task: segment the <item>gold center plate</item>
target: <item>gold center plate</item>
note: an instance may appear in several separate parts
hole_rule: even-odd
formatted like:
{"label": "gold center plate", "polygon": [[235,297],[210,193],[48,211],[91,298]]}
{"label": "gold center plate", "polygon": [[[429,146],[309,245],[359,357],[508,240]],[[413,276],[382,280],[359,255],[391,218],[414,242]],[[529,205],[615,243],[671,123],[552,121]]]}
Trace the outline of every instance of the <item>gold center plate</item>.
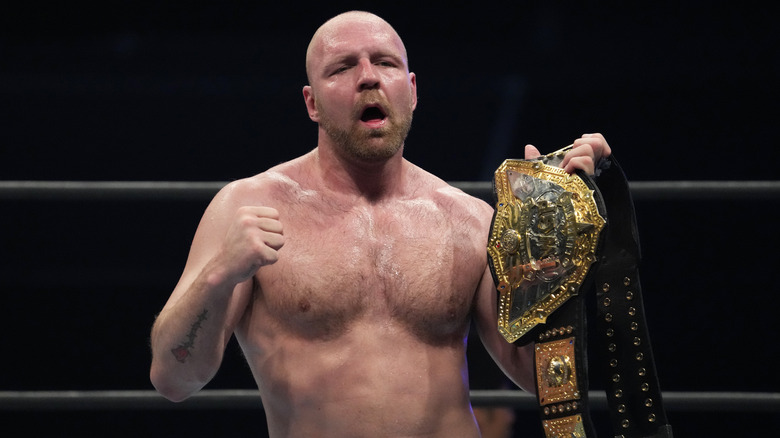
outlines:
{"label": "gold center plate", "polygon": [[498,330],[510,344],[520,339],[540,323],[544,323],[551,314],[570,298],[577,294],[591,265],[595,261],[600,231],[605,227],[605,220],[599,212],[593,190],[576,174],[569,174],[557,167],[546,165],[540,161],[506,160],[495,172],[496,213],[491,230],[487,249],[491,260],[491,269],[496,278],[499,295]]}

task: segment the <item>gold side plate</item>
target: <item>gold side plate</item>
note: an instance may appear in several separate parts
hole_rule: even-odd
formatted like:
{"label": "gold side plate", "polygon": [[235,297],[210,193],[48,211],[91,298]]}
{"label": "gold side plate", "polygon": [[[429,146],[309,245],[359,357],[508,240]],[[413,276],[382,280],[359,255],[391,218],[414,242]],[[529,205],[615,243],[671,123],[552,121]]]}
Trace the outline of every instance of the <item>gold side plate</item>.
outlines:
{"label": "gold side plate", "polygon": [[544,323],[550,315],[571,297],[577,295],[591,264],[595,261],[599,236],[606,223],[599,211],[593,192],[577,174],[569,174],[560,168],[544,164],[540,161],[507,160],[495,171],[494,186],[496,197],[496,212],[489,236],[488,251],[499,294],[498,330],[510,344],[520,339],[540,323]]}
{"label": "gold side plate", "polygon": [[586,435],[582,418],[579,414],[577,415],[550,420],[544,420],[543,425],[546,438],[552,438],[566,437],[577,438],[586,438]]}
{"label": "gold side plate", "polygon": [[535,362],[537,381],[537,387],[539,404],[543,406],[556,403],[577,400],[582,397],[578,386],[575,356],[575,337],[535,344]]}

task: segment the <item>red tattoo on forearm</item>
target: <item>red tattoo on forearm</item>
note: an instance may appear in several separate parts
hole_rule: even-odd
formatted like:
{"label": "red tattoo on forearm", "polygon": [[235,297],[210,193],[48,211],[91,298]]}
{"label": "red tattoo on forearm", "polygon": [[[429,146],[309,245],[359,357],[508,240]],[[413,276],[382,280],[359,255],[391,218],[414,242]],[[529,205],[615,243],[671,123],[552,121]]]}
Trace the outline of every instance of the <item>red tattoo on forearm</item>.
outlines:
{"label": "red tattoo on forearm", "polygon": [[207,310],[204,309],[202,313],[198,315],[197,319],[193,324],[187,336],[187,340],[175,348],[171,349],[171,351],[177,361],[184,363],[187,358],[191,356],[191,351],[194,345],[197,331],[201,326],[202,322],[207,319]]}

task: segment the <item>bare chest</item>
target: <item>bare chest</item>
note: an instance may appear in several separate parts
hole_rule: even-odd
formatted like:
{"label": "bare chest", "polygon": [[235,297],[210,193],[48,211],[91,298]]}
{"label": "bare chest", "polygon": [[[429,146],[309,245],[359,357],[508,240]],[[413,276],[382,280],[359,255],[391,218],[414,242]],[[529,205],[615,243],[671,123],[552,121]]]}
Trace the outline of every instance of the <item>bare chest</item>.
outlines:
{"label": "bare chest", "polygon": [[258,290],[256,303],[283,328],[307,336],[334,337],[349,329],[353,321],[371,319],[376,322],[396,324],[430,342],[442,341],[452,336],[461,336],[468,319],[474,292],[485,267],[484,233],[475,221],[464,218],[453,218],[433,203],[416,201],[399,204],[391,208],[364,208],[312,218],[315,214],[292,214],[283,219],[286,242],[276,264],[262,268],[257,277]]}

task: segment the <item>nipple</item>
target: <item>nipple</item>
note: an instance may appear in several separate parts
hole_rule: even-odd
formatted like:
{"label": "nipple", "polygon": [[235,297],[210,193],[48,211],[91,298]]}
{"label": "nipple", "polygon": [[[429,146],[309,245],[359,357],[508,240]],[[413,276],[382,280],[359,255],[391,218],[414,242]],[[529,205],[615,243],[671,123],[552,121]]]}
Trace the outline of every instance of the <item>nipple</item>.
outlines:
{"label": "nipple", "polygon": [[301,312],[304,313],[308,312],[310,310],[311,306],[310,302],[306,299],[305,298],[301,298],[298,303],[298,307]]}

